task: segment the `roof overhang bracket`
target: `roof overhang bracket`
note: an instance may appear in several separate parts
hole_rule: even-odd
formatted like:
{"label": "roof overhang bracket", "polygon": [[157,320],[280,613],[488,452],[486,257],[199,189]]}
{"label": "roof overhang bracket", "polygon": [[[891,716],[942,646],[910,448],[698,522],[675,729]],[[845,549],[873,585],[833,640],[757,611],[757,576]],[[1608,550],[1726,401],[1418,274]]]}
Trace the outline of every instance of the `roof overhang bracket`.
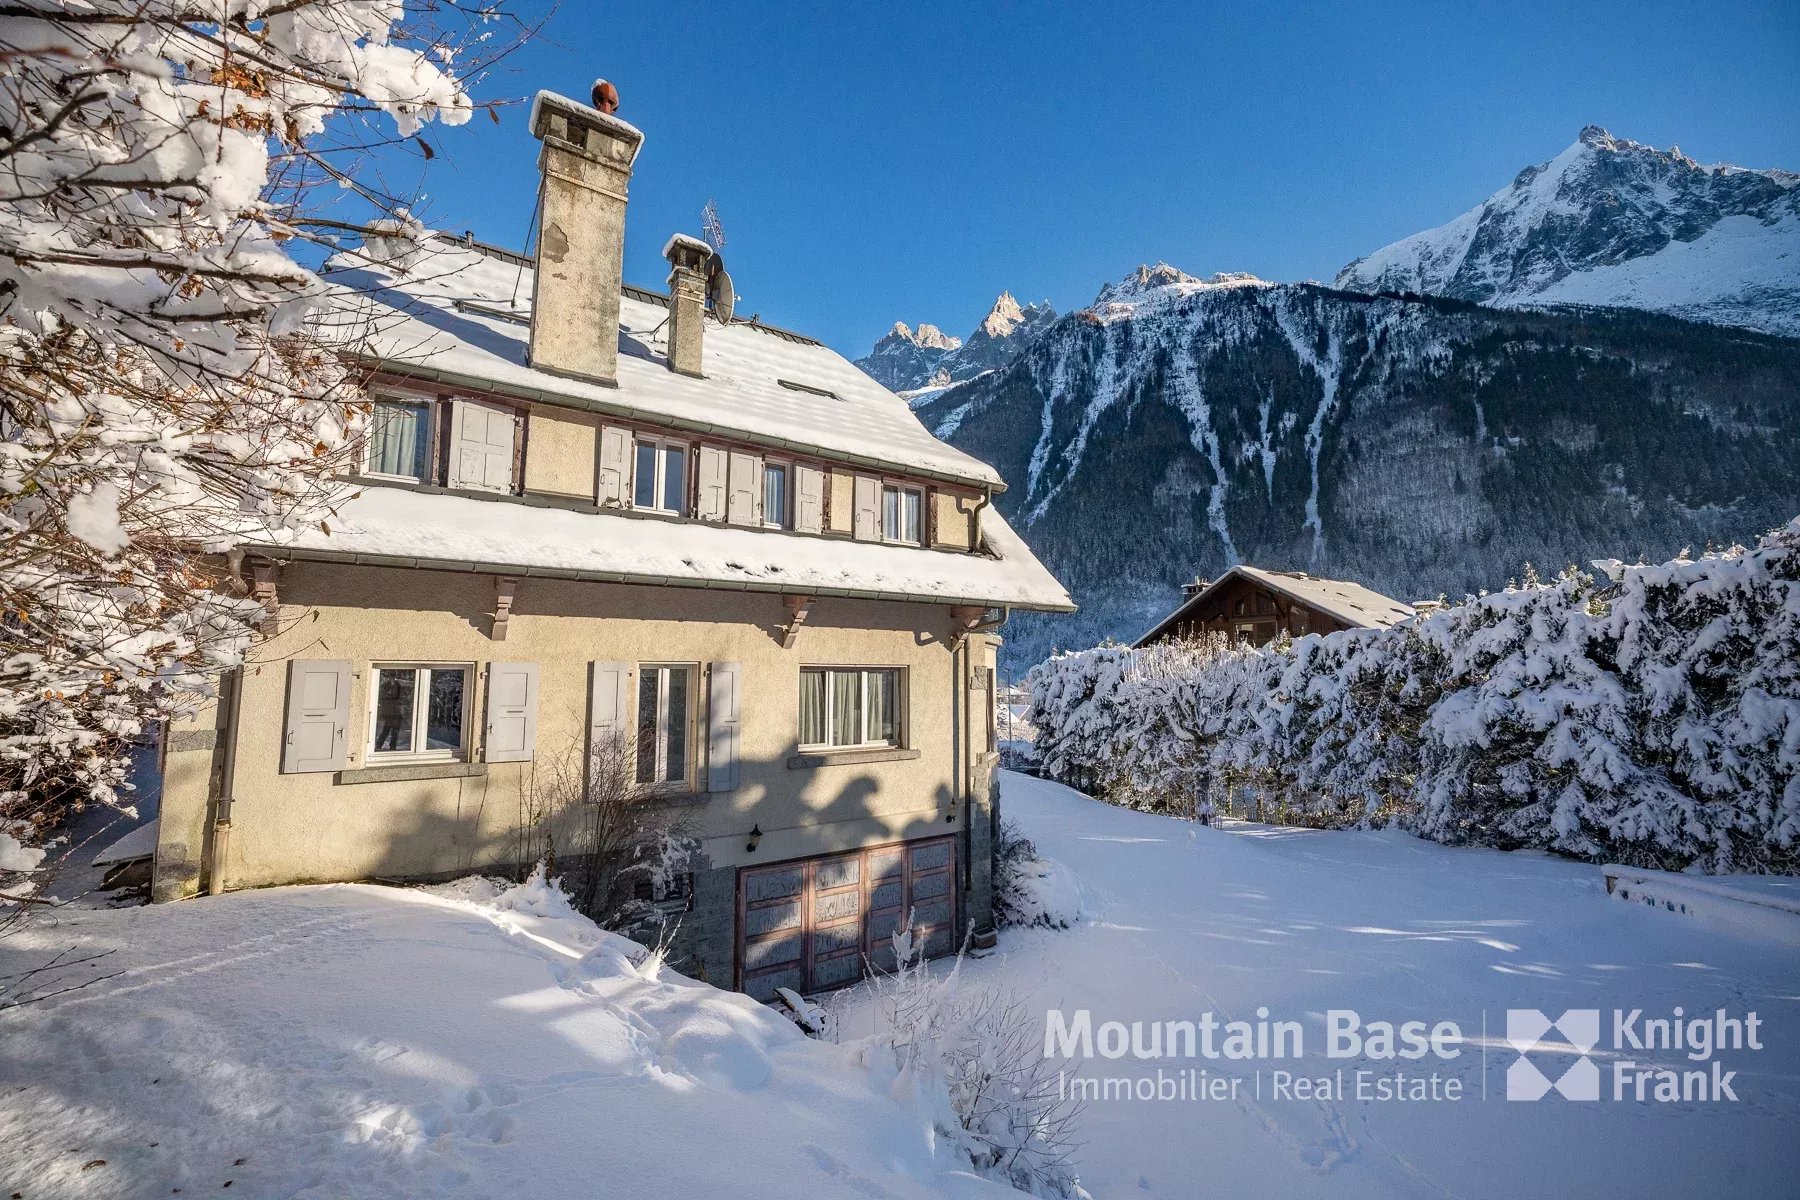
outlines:
{"label": "roof overhang bracket", "polygon": [[786,594],[781,598],[789,613],[789,620],[783,625],[781,645],[784,650],[793,648],[800,628],[807,622],[815,597],[799,594]]}
{"label": "roof overhang bracket", "polygon": [[500,576],[495,578],[496,592],[496,600],[490,636],[493,641],[506,641],[508,624],[520,581],[519,577],[507,576]]}
{"label": "roof overhang bracket", "polygon": [[250,561],[250,597],[264,608],[265,614],[258,631],[265,636],[271,636],[276,633],[280,602],[278,592],[278,566],[273,560],[257,558]]}

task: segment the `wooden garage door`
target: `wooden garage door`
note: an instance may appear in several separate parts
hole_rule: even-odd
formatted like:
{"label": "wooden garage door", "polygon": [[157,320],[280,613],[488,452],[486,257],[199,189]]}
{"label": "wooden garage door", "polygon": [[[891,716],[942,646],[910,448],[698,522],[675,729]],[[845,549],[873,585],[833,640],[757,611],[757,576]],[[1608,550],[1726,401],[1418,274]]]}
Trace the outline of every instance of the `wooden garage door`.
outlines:
{"label": "wooden garage door", "polygon": [[893,968],[892,936],[905,922],[909,908],[929,958],[947,953],[955,946],[957,887],[954,837],[945,837],[739,870],[737,938],[737,980],[739,988],[759,1000],[771,1000],[781,986],[807,995],[855,983],[863,977],[866,961],[885,971]]}

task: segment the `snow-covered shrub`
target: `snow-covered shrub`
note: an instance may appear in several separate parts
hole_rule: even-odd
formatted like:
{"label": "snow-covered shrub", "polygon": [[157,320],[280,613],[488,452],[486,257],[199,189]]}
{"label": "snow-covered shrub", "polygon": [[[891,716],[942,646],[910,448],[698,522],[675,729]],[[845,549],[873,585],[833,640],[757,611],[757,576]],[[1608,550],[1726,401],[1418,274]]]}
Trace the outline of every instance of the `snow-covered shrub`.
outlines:
{"label": "snow-covered shrub", "polygon": [[1232,759],[1217,752],[1219,743],[1237,732],[1246,701],[1265,692],[1264,678],[1275,661],[1270,652],[1230,645],[1220,636],[1161,643],[1139,650],[1111,644],[1052,658],[1028,674],[1032,723],[1038,730],[1038,760],[1046,775],[1128,807],[1191,816],[1202,796],[1221,803],[1239,774]]}
{"label": "snow-covered shrub", "polygon": [[996,923],[1001,927],[1043,927],[1066,930],[1082,916],[1080,884],[1072,872],[1060,862],[1040,856],[1034,844],[1009,822],[1001,823],[994,865],[993,895]]}
{"label": "snow-covered shrub", "polygon": [[1528,568],[1521,584],[1429,612],[1394,628],[1310,636],[1252,651],[1207,642],[1159,644],[1136,651],[1114,645],[1056,657],[1031,672],[1033,715],[1046,774],[1116,803],[1184,814],[1183,796],[1254,797],[1259,818],[1321,826],[1394,823],[1435,840],[1555,851],[1655,867],[1795,872],[1800,869],[1800,519],[1758,544],[1652,566],[1599,563],[1600,576],[1571,568],[1548,582]]}
{"label": "snow-covered shrub", "polygon": [[878,1030],[864,1052],[869,1065],[894,1071],[894,1092],[926,1107],[939,1134],[960,1150],[977,1172],[1035,1196],[1065,1200],[1086,1200],[1075,1169],[1073,1134],[1081,1105],[1058,1090],[1057,1065],[1043,1054],[1042,1022],[1012,993],[970,985],[962,976],[960,955],[946,972],[935,971],[923,958],[922,949],[907,927],[894,934],[895,971],[873,975]]}
{"label": "snow-covered shrub", "polygon": [[601,927],[640,940],[663,939],[683,908],[681,884],[698,857],[699,843],[693,835],[691,809],[654,803],[635,776],[635,756],[623,734],[607,739],[574,738],[559,752],[541,755],[525,800],[518,862],[545,862],[579,911]]}

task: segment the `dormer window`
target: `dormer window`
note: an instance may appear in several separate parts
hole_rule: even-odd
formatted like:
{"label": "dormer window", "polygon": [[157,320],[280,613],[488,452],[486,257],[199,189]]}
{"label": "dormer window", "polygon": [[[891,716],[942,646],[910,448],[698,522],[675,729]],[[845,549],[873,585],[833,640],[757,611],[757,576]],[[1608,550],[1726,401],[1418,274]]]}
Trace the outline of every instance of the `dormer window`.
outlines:
{"label": "dormer window", "polygon": [[787,463],[765,460],[763,466],[763,523],[767,528],[788,529],[791,523],[789,507],[790,485],[790,467]]}
{"label": "dormer window", "polygon": [[633,506],[636,510],[657,512],[678,516],[687,516],[687,463],[688,449],[685,443],[654,437],[641,435],[636,438],[635,449]]}
{"label": "dormer window", "polygon": [[432,419],[432,405],[425,401],[384,400],[374,402],[367,439],[364,472],[371,475],[422,482],[426,477],[430,454]]}
{"label": "dormer window", "polygon": [[891,484],[884,486],[882,516],[884,541],[915,545],[920,544],[922,531],[923,489]]}

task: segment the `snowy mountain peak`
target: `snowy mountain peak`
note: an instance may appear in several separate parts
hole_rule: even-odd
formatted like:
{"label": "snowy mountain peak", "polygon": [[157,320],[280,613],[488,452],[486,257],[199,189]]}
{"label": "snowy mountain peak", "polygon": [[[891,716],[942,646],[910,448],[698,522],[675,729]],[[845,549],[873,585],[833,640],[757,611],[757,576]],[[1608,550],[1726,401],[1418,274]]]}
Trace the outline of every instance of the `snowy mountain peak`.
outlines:
{"label": "snowy mountain peak", "polygon": [[1005,365],[1029,342],[1056,321],[1057,314],[1048,301],[1021,306],[1009,289],[999,295],[988,312],[966,340],[943,334],[937,326],[921,323],[915,332],[899,321],[858,364],[880,383],[898,392],[950,385]]}
{"label": "snowy mountain peak", "polygon": [[1095,307],[1116,303],[1128,303],[1142,300],[1166,289],[1200,285],[1202,281],[1164,262],[1159,262],[1153,266],[1141,265],[1120,280],[1102,286],[1094,302]]}
{"label": "snowy mountain peak", "polygon": [[897,321],[887,336],[921,347],[933,349],[952,350],[962,345],[961,339],[946,335],[935,325],[928,323],[921,323],[916,330],[909,328],[905,322]]}
{"label": "snowy mountain peak", "polygon": [[1344,267],[1335,282],[1343,290],[1429,292],[1501,306],[1571,304],[1635,307],[1795,336],[1800,334],[1800,178],[1789,171],[1701,165],[1674,147],[1662,151],[1589,124],[1557,157],[1520,171],[1510,185],[1446,225],[1403,239]]}
{"label": "snowy mountain peak", "polygon": [[1186,273],[1166,263],[1160,262],[1153,266],[1141,265],[1122,279],[1102,287],[1089,311],[1105,319],[1129,315],[1141,307],[1201,292],[1244,287],[1274,287],[1249,272],[1218,272],[1204,280]]}

